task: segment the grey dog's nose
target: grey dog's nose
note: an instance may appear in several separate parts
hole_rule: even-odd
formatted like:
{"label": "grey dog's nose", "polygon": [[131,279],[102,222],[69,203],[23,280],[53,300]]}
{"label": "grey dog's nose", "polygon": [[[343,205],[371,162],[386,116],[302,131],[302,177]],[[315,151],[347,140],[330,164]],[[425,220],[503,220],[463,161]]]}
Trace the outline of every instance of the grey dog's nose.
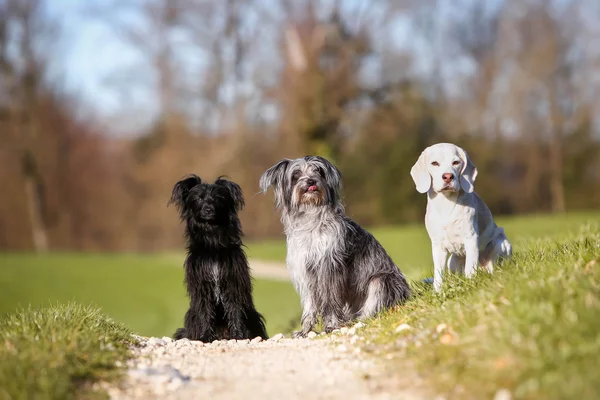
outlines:
{"label": "grey dog's nose", "polygon": [[444,173],[442,176],[444,182],[447,183],[451,182],[454,178],[454,175],[450,173]]}
{"label": "grey dog's nose", "polygon": [[316,184],[316,181],[314,179],[310,178],[306,180],[307,185],[312,186]]}

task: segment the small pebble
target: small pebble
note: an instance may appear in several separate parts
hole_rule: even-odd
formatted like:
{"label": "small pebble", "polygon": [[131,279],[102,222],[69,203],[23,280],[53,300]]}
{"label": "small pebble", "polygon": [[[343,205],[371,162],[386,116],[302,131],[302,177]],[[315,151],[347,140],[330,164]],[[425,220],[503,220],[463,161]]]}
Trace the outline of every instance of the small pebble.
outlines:
{"label": "small pebble", "polygon": [[355,330],[356,329],[360,329],[366,326],[367,325],[363,323],[359,321],[359,322],[354,325]]}
{"label": "small pebble", "polygon": [[156,346],[163,346],[167,343],[161,339],[153,337],[148,340],[148,344]]}
{"label": "small pebble", "polygon": [[511,392],[507,389],[501,389],[497,391],[494,396],[494,400],[512,400],[512,396]]}
{"label": "small pebble", "polygon": [[279,333],[280,334],[277,334],[270,339],[271,341],[276,342],[277,342],[283,338],[283,334]]}
{"label": "small pebble", "polygon": [[347,334],[350,335],[355,335],[356,333],[356,329],[357,328],[353,327],[349,329],[348,328]]}
{"label": "small pebble", "polygon": [[338,351],[343,352],[347,352],[348,350],[348,348],[343,344],[342,344],[336,347],[337,352]]}
{"label": "small pebble", "polygon": [[347,334],[349,329],[347,327],[343,327],[340,329],[340,333],[343,335]]}
{"label": "small pebble", "polygon": [[175,341],[172,338],[164,336],[163,338],[162,336],[162,340],[167,343],[170,343]]}
{"label": "small pebble", "polygon": [[312,331],[308,333],[307,337],[311,339],[317,337],[317,333]]}
{"label": "small pebble", "polygon": [[254,344],[257,343],[261,342],[263,340],[262,337],[258,336],[256,337],[250,341],[250,342]]}
{"label": "small pebble", "polygon": [[436,331],[438,334],[440,333],[447,328],[447,324],[443,323],[436,326]]}
{"label": "small pebble", "polygon": [[404,323],[400,325],[395,329],[396,334],[397,333],[398,333],[408,330],[412,329],[411,326],[405,323]]}

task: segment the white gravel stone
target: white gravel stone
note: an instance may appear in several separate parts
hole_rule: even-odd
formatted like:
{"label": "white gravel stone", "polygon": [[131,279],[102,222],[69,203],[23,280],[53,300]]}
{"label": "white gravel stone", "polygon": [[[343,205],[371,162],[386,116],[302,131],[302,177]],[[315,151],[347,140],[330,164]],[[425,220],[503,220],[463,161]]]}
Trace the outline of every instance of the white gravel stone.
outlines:
{"label": "white gravel stone", "polygon": [[148,344],[155,346],[163,346],[167,343],[163,340],[158,338],[153,337],[148,340]]}
{"label": "white gravel stone", "polygon": [[397,333],[398,333],[412,329],[413,328],[409,325],[405,323],[404,323],[400,325],[395,329],[396,334]]}
{"label": "white gravel stone", "polygon": [[359,329],[360,329],[366,326],[366,324],[363,324],[365,323],[358,321],[360,322],[357,322],[354,326],[354,328]]}
{"label": "white gravel stone", "polygon": [[270,339],[270,341],[276,342],[280,341],[283,337],[283,334],[281,333],[279,333],[277,334]]}
{"label": "white gravel stone", "polygon": [[500,389],[495,393],[494,398],[494,400],[512,400],[512,396],[511,392],[507,389]]}
{"label": "white gravel stone", "polygon": [[259,343],[263,341],[262,337],[258,336],[256,337],[250,341],[253,344]]}
{"label": "white gravel stone", "polygon": [[312,331],[308,333],[307,337],[310,339],[317,337],[317,333],[313,331]]}
{"label": "white gravel stone", "polygon": [[348,351],[348,347],[346,345],[342,344],[340,344],[340,345],[336,347],[336,350],[340,352],[346,352]]}
{"label": "white gravel stone", "polygon": [[341,329],[340,327],[340,332],[342,335],[346,335],[347,334],[349,329],[346,327],[342,327]]}

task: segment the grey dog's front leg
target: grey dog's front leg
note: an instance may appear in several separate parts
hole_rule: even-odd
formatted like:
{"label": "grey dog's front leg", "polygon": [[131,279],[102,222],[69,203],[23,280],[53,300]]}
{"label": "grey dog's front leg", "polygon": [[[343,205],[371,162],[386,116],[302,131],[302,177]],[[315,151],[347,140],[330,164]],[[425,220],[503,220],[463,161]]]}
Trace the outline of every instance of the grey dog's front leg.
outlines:
{"label": "grey dog's front leg", "polygon": [[332,275],[327,282],[327,285],[322,287],[320,291],[323,297],[322,305],[323,321],[324,332],[329,333],[336,329],[340,328],[345,321],[345,300],[344,291],[346,280],[343,270],[332,270]]}
{"label": "grey dog's front leg", "polygon": [[302,301],[303,309],[302,317],[301,321],[302,327],[301,331],[297,331],[293,333],[293,338],[306,337],[310,331],[311,331],[318,320],[318,311],[314,300],[310,294],[305,292],[303,297],[306,296]]}

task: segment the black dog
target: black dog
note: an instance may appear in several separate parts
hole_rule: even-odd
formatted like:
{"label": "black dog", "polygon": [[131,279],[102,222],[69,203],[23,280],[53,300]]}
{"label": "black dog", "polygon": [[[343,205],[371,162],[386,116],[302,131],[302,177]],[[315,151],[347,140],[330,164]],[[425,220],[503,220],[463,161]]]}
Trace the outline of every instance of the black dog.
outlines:
{"label": "black dog", "polygon": [[186,223],[185,234],[187,241],[187,257],[185,261],[185,279],[190,300],[190,307],[185,316],[184,327],[177,330],[174,335],[175,339],[185,338],[207,342],[223,339],[250,339],[258,336],[268,339],[262,315],[257,312],[254,306],[252,296],[252,285],[249,268],[243,247],[241,225],[237,213],[245,206],[241,189],[236,183],[220,178],[213,184],[202,183],[200,178],[194,174],[189,176],[175,184],[169,204],[174,203],[179,211],[181,219]]}

